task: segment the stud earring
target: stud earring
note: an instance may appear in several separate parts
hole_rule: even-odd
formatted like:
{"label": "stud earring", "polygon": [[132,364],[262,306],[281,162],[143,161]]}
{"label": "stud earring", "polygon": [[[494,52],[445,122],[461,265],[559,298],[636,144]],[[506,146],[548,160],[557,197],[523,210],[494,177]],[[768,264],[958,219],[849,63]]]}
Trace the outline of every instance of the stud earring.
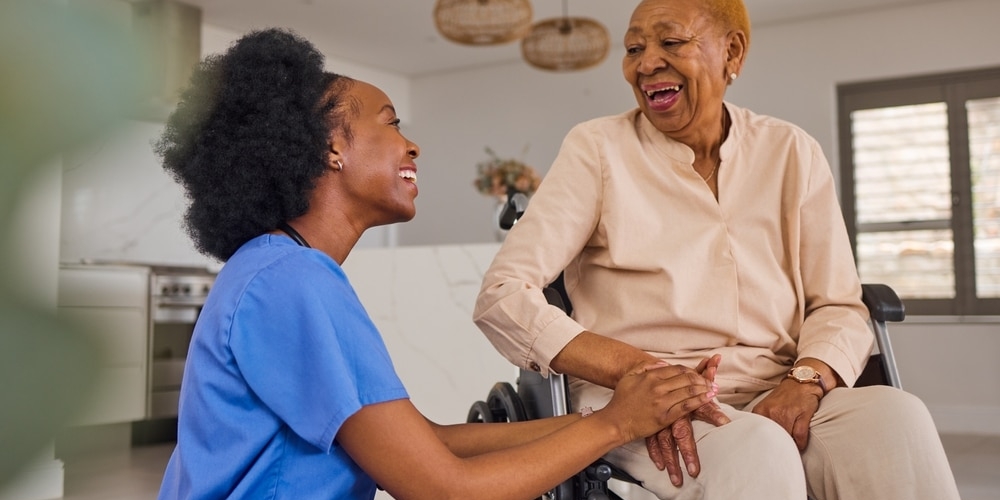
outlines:
{"label": "stud earring", "polygon": [[735,81],[738,77],[737,73],[734,72],[730,74],[731,81]]}
{"label": "stud earring", "polygon": [[338,168],[335,170],[338,171],[338,172],[343,170],[343,164],[341,160],[338,160],[336,161]]}

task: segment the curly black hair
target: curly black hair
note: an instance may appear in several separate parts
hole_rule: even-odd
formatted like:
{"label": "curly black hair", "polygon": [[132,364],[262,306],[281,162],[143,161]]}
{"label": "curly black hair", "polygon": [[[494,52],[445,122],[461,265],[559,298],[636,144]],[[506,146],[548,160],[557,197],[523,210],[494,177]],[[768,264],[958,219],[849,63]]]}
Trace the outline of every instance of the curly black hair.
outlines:
{"label": "curly black hair", "polygon": [[184,187],[189,202],[184,225],[199,251],[225,262],[245,242],[276,227],[281,223],[304,214],[309,208],[308,199],[317,178],[325,172],[325,155],[329,149],[328,138],[332,130],[340,129],[350,138],[343,115],[350,106],[342,106],[342,93],[354,80],[324,71],[324,56],[309,42],[290,30],[272,29],[251,32],[238,40],[223,54],[206,57],[195,69],[189,83],[154,148],[167,171]]}

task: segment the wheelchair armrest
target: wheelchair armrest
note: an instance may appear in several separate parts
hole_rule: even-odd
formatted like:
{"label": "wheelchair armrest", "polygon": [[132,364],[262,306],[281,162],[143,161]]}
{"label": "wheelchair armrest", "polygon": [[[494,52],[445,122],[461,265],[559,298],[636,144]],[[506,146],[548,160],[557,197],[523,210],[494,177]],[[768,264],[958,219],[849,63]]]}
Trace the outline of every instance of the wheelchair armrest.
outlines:
{"label": "wheelchair armrest", "polygon": [[892,288],[884,284],[862,284],[862,300],[867,307],[872,318],[878,321],[886,321],[899,322],[904,320],[905,316],[905,309],[902,302]]}

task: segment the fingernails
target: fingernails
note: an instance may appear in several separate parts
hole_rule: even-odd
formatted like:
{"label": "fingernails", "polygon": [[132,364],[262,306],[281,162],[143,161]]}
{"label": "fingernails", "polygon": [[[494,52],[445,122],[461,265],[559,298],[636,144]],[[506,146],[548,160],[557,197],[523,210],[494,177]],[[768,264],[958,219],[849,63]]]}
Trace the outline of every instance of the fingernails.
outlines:
{"label": "fingernails", "polygon": [[670,477],[671,482],[674,486],[679,487],[682,485],[681,478],[677,475],[671,474]]}
{"label": "fingernails", "polygon": [[696,476],[698,472],[696,468],[695,468],[693,464],[687,464],[687,469],[688,473],[691,477],[695,477]]}
{"label": "fingernails", "polygon": [[716,382],[712,382],[709,390],[706,395],[710,399],[714,398],[718,393],[719,389],[719,387]]}

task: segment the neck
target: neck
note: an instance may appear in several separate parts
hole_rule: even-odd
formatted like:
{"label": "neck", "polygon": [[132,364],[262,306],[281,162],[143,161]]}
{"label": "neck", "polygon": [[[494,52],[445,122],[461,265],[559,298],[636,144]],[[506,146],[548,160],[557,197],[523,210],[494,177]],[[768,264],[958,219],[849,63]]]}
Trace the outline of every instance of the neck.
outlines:
{"label": "neck", "polygon": [[[291,231],[279,227],[273,234],[286,234],[296,241],[296,233],[308,246],[326,254],[341,265],[345,262],[347,257],[360,238],[361,233],[353,231],[349,225],[324,220],[316,215],[308,214],[292,220],[287,223]],[[330,230],[335,227],[341,230]]]}
{"label": "neck", "polygon": [[719,157],[719,153],[721,146],[728,134],[730,123],[727,111],[723,105],[720,109],[721,113],[715,117],[709,119],[708,122],[712,126],[704,127],[693,133],[694,137],[689,140],[683,139],[676,139],[691,148],[694,153],[697,161],[711,160],[716,161]]}

